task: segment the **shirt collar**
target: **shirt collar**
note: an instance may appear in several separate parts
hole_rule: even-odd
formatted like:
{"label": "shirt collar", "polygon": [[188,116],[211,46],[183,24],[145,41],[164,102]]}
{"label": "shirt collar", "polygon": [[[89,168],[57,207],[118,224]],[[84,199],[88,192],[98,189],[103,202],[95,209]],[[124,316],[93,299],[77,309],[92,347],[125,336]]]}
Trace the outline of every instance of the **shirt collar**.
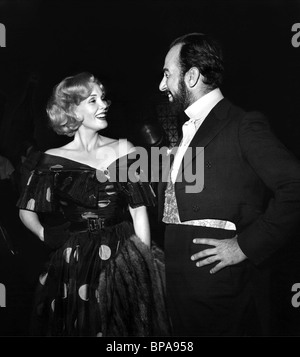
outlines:
{"label": "shirt collar", "polygon": [[185,110],[185,114],[191,119],[196,120],[200,119],[203,121],[208,114],[218,102],[224,98],[219,88],[216,88],[200,98]]}

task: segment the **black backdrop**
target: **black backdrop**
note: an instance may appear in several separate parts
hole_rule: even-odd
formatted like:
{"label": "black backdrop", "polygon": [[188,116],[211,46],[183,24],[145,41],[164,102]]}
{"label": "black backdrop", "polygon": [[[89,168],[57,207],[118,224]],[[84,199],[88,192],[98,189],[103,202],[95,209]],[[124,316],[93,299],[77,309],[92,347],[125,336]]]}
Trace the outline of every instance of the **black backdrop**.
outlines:
{"label": "black backdrop", "polygon": [[[158,86],[161,79],[163,62],[169,43],[176,37],[188,32],[204,32],[213,34],[222,43],[225,56],[226,75],[221,91],[235,103],[247,109],[261,110],[267,115],[277,135],[300,158],[300,47],[292,46],[292,25],[300,22],[300,1],[296,0],[141,0],[74,0],[70,1],[14,0],[0,0],[0,22],[6,27],[6,47],[0,48],[0,150],[14,162],[24,139],[34,137],[42,150],[63,144],[68,139],[56,135],[48,128],[45,113],[45,104],[53,86],[66,76],[84,70],[92,72],[107,84],[109,95],[113,103],[109,116],[109,126],[106,130],[108,136],[127,137],[134,142],[138,140],[135,129],[146,117],[155,120],[153,108],[161,99]],[[299,243],[297,233],[294,242],[281,251],[277,258],[272,288],[273,308],[280,320],[279,335],[300,335],[300,310],[291,305],[291,286],[300,281]],[[24,313],[24,306],[16,304],[11,311],[6,309],[8,317],[2,325],[7,334],[23,334],[24,328],[16,323]],[[27,248],[24,260],[29,275],[35,276],[37,269],[33,262],[42,258],[42,247],[38,247],[34,240],[23,243]]]}
{"label": "black backdrop", "polygon": [[[58,137],[47,129],[44,107],[52,87],[64,77],[81,70],[90,71],[107,83],[110,96],[113,101],[108,135],[132,137],[132,127],[141,121],[140,114],[148,110],[160,97],[158,89],[165,54],[170,41],[181,34],[194,31],[211,33],[222,42],[225,55],[226,75],[222,90],[235,103],[249,109],[258,109],[266,113],[279,136],[296,154],[300,156],[299,138],[300,88],[299,82],[300,68],[300,48],[292,47],[292,24],[300,22],[300,0],[200,0],[84,0],[80,1],[0,0],[0,22],[6,26],[6,48],[0,48],[0,90],[6,97],[6,115],[2,118],[1,142],[10,157],[14,146],[35,130],[35,134],[42,149],[61,144],[64,139]],[[34,102],[35,112],[33,117],[27,118],[22,107],[16,110],[30,78],[38,78],[37,86],[38,92]]]}

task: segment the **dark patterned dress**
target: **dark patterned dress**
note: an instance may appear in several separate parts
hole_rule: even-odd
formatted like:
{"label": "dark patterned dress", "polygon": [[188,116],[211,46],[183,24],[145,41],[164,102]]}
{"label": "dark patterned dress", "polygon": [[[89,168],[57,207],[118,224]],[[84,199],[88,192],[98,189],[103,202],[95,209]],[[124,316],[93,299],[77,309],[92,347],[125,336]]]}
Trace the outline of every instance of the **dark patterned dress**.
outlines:
{"label": "dark patterned dress", "polygon": [[31,172],[26,186],[18,202],[18,208],[35,211],[44,227],[61,226],[68,222],[67,234],[61,236],[61,246],[51,253],[49,262],[40,276],[34,306],[32,333],[36,335],[61,336],[169,336],[169,320],[166,312],[163,252],[153,244],[151,250],[135,235],[128,207],[150,206],[155,204],[155,196],[149,184],[140,179],[135,172],[137,180],[127,180],[131,161],[127,156],[118,159],[105,170],[97,170],[87,165],[57,156],[42,154],[36,168]]}

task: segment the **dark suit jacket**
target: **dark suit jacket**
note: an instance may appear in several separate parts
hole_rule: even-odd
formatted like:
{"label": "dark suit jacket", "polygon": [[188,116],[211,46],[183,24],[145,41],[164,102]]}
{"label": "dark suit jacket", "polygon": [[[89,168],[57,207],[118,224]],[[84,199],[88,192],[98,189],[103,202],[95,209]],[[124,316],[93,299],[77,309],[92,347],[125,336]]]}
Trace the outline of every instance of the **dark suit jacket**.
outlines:
{"label": "dark suit jacket", "polygon": [[[197,147],[204,147],[204,187],[202,191],[197,193],[187,193],[185,188],[192,183],[187,182],[182,167],[175,183],[175,192],[181,221],[210,218],[232,221],[237,226],[238,242],[245,255],[255,264],[261,263],[280,247],[287,239],[300,225],[300,163],[273,134],[265,117],[260,112],[246,112],[230,103],[227,99],[223,99],[213,108],[196,133],[190,145],[193,150],[193,156],[186,162],[185,167],[196,169],[197,155],[195,151]],[[162,182],[158,188],[159,214],[160,220],[162,216],[166,183]],[[163,175],[164,182],[166,177],[166,171]]]}

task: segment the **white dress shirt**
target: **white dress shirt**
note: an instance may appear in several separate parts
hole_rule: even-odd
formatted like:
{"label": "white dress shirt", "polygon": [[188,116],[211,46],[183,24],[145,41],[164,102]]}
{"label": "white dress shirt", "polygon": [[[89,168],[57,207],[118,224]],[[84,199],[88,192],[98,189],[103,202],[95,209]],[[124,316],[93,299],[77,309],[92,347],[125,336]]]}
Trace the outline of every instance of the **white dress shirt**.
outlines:
{"label": "white dress shirt", "polygon": [[218,87],[199,99],[186,109],[185,112],[190,119],[184,123],[182,127],[183,137],[181,142],[175,155],[170,174],[170,181],[167,187],[163,222],[167,223],[180,224],[211,227],[229,230],[235,230],[237,226],[232,222],[212,218],[186,221],[182,222],[180,220],[177,204],[175,196],[174,185],[184,155],[195,134],[209,113],[219,101],[223,99],[223,95]]}
{"label": "white dress shirt", "polygon": [[218,87],[210,92],[199,99],[186,109],[185,113],[190,119],[184,123],[182,127],[183,137],[175,156],[174,159],[171,172],[171,181],[174,183],[178,174],[178,171],[185,153],[196,132],[199,128],[209,113],[222,98],[223,100],[223,95]]}

